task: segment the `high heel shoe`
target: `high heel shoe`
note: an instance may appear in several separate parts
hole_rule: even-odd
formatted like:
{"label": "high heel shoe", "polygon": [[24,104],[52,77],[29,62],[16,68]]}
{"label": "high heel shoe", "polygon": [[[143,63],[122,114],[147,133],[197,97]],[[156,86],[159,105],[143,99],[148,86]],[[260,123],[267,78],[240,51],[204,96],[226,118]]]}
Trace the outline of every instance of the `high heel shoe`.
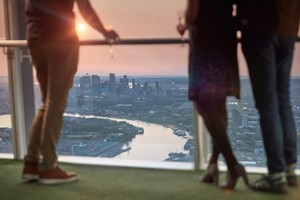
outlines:
{"label": "high heel shoe", "polygon": [[242,165],[238,164],[236,164],[233,169],[228,170],[227,177],[227,182],[223,185],[219,186],[223,189],[228,190],[232,190],[234,189],[237,182],[240,176],[241,177],[242,177],[245,184],[245,185],[249,186],[249,183],[247,175],[245,169]]}
{"label": "high heel shoe", "polygon": [[218,185],[218,181],[219,173],[218,165],[216,164],[210,164],[207,169],[204,175],[202,176],[201,181],[201,182],[208,183],[212,183],[216,185]]}

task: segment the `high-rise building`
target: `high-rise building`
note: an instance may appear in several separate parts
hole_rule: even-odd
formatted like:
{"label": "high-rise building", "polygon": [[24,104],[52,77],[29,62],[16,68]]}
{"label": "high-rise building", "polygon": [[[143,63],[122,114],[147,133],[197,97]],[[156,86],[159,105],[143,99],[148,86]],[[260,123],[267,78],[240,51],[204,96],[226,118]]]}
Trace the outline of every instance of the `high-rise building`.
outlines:
{"label": "high-rise building", "polygon": [[120,83],[118,89],[118,94],[121,95],[126,95],[128,93],[129,85],[129,80],[126,74],[125,76],[124,74],[123,78],[120,78]]}
{"label": "high-rise building", "polygon": [[116,90],[116,78],[114,73],[110,73],[109,76],[109,92],[115,92]]}
{"label": "high-rise building", "polygon": [[96,89],[100,87],[100,76],[96,75],[92,75],[91,78],[92,89]]}
{"label": "high-rise building", "polygon": [[129,80],[126,74],[125,76],[124,74],[123,78],[120,79],[120,84],[122,88],[128,88],[129,82]]}
{"label": "high-rise building", "polygon": [[100,87],[101,95],[107,95],[109,91],[109,82],[107,81],[103,82],[100,84]]}
{"label": "high-rise building", "polygon": [[132,81],[132,89],[135,89],[135,85],[136,87],[135,82],[135,78],[133,78]]}
{"label": "high-rise building", "polygon": [[129,81],[128,76],[126,75],[123,76],[124,81],[124,85],[127,87],[128,87]]}
{"label": "high-rise building", "polygon": [[237,109],[232,109],[231,112],[232,119],[232,123],[234,127],[238,127],[242,125],[242,117],[239,110]]}
{"label": "high-rise building", "polygon": [[80,88],[83,90],[90,90],[91,88],[91,77],[87,74],[84,76],[80,77]]}
{"label": "high-rise building", "polygon": [[242,127],[246,127],[244,128],[248,127],[248,112],[249,112],[247,108],[245,107],[243,107],[240,112],[241,116],[242,120],[241,118],[241,123]]}
{"label": "high-rise building", "polygon": [[91,84],[92,92],[94,96],[99,96],[100,94],[100,76],[96,75],[92,75],[91,78]]}
{"label": "high-rise building", "polygon": [[144,95],[147,95],[149,90],[149,86],[148,82],[145,82],[143,86],[143,89]]}
{"label": "high-rise building", "polygon": [[158,90],[159,88],[159,82],[157,80],[155,83],[155,89]]}
{"label": "high-rise building", "polygon": [[249,116],[245,115],[240,116],[242,117],[242,125],[241,123],[242,127],[247,128],[248,126],[248,117]]}
{"label": "high-rise building", "polygon": [[116,78],[114,73],[110,73],[109,76],[109,83],[112,84],[116,84]]}

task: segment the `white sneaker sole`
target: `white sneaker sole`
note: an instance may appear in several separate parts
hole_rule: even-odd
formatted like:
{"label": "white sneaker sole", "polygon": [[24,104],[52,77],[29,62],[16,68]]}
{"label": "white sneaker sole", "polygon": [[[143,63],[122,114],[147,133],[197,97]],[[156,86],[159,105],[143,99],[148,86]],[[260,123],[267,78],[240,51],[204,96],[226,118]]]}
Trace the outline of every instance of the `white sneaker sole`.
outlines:
{"label": "white sneaker sole", "polygon": [[39,179],[39,176],[38,175],[30,174],[22,174],[22,180],[27,181],[35,181]]}
{"label": "white sneaker sole", "polygon": [[42,184],[49,185],[62,184],[66,183],[70,183],[78,180],[78,177],[76,176],[72,177],[71,177],[67,179],[38,179],[38,182]]}

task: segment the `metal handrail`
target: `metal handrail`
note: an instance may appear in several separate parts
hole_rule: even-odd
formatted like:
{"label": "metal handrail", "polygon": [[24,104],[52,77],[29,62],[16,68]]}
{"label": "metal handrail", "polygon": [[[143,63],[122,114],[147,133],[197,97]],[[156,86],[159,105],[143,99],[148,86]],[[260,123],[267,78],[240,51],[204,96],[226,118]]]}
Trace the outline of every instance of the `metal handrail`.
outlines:
{"label": "metal handrail", "polygon": [[25,40],[0,40],[0,47],[22,47],[27,46],[27,41]]}
{"label": "metal handrail", "polygon": [[[143,38],[139,39],[123,39],[118,41],[112,42],[111,42],[104,40],[84,40],[80,41],[80,45],[130,45],[157,45],[176,44],[186,44],[190,41],[187,39],[167,38]],[[25,40],[0,40],[0,47],[23,47],[27,46],[27,41]],[[300,43],[300,37],[297,37],[296,41]]]}
{"label": "metal handrail", "polygon": [[[130,45],[155,45],[174,44],[179,44],[188,43],[188,39],[184,39],[170,38],[144,38],[142,39],[123,39],[118,41],[112,42],[104,40],[83,40],[79,42],[81,46],[82,45]],[[23,47],[27,46],[27,41],[25,40],[0,40],[0,47]]]}

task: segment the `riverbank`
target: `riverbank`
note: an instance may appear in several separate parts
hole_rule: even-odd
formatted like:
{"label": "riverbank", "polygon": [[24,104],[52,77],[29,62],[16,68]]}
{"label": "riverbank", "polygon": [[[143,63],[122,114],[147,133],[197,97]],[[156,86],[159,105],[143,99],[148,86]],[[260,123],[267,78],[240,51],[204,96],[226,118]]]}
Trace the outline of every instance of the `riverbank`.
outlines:
{"label": "riverbank", "polygon": [[131,120],[115,118],[104,117],[91,115],[65,114],[65,116],[81,117],[88,118],[108,119],[113,120],[119,122],[123,121],[137,127],[140,127],[144,129],[144,134],[135,136],[132,141],[127,144],[127,148],[130,147],[129,151],[124,152],[117,156],[117,157],[121,159],[144,160],[163,161],[168,158],[170,153],[175,152],[179,152],[188,153],[184,150],[184,146],[187,140],[186,138],[179,137],[174,134],[172,129],[161,125],[143,122],[135,120]]}

